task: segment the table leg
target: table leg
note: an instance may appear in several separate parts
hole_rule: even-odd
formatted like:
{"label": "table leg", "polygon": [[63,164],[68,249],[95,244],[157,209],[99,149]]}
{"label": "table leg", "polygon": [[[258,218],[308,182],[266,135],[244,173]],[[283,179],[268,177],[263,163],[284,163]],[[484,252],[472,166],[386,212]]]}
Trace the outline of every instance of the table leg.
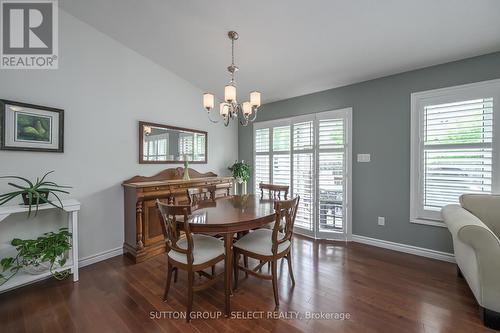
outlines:
{"label": "table leg", "polygon": [[230,302],[232,279],[232,263],[233,247],[232,249],[233,243],[233,233],[224,233],[225,255],[225,302],[226,316],[229,317],[231,312]]}

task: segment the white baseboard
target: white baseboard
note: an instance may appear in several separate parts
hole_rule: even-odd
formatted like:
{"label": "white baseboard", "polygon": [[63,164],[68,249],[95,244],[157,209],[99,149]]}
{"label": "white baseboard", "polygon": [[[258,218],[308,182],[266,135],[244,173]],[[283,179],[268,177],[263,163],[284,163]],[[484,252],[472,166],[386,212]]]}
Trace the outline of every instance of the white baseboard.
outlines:
{"label": "white baseboard", "polygon": [[438,251],[430,249],[418,247],[410,245],[392,242],[358,235],[352,235],[352,241],[369,245],[383,248],[396,251],[415,255],[434,259],[448,262],[455,263],[454,255],[450,253]]}
{"label": "white baseboard", "polygon": [[82,258],[79,259],[79,267],[83,267],[102,261],[113,257],[118,256],[123,254],[123,247],[116,247],[118,248],[108,250],[89,256]]}

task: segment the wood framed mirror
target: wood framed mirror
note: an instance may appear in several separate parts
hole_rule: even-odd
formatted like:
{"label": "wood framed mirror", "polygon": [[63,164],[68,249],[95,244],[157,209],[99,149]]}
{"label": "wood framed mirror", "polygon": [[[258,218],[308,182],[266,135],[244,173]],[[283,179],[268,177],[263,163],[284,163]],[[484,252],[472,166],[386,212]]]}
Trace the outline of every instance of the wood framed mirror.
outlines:
{"label": "wood framed mirror", "polygon": [[191,164],[207,164],[208,155],[208,134],[204,131],[178,127],[154,123],[139,121],[139,164],[182,164],[186,159]]}

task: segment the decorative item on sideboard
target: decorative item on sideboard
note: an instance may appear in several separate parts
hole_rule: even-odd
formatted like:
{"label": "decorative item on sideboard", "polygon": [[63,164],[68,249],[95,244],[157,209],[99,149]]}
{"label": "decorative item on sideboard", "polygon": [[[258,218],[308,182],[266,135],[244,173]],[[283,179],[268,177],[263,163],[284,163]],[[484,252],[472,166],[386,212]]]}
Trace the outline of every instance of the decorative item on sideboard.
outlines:
{"label": "decorative item on sideboard", "polygon": [[[69,194],[69,192],[62,189],[68,189],[72,187],[59,185],[51,181],[47,181],[46,177],[55,171],[50,171],[40,178],[37,177],[36,181],[33,182],[23,177],[17,176],[0,176],[0,179],[18,179],[23,181],[27,184],[21,185],[10,182],[7,184],[17,189],[14,191],[2,194],[0,194],[0,206],[12,200],[20,195],[22,197],[24,205],[28,206],[28,216],[30,218],[33,206],[35,206],[35,216],[38,212],[39,204],[49,204],[62,210],[63,205],[58,193],[62,193]],[[53,201],[49,200],[49,195],[54,196],[57,201]]]}
{"label": "decorative item on sideboard", "polygon": [[64,148],[64,110],[55,108],[5,100],[0,100],[0,150],[6,150],[27,151],[50,152],[63,152]]}
{"label": "decorative item on sideboard", "polygon": [[[232,175],[237,183],[242,187],[242,191],[241,189],[242,194],[246,194],[247,192],[247,184],[250,178],[250,171],[251,173],[250,165],[243,160],[240,162],[236,160],[234,164],[228,168],[232,173]],[[236,183],[235,185],[235,191],[237,188]]]}
{"label": "decorative item on sideboard", "polygon": [[186,155],[185,153],[183,157],[184,161],[184,168],[182,180],[183,180],[187,181],[190,180],[189,171],[189,161],[187,153]]}

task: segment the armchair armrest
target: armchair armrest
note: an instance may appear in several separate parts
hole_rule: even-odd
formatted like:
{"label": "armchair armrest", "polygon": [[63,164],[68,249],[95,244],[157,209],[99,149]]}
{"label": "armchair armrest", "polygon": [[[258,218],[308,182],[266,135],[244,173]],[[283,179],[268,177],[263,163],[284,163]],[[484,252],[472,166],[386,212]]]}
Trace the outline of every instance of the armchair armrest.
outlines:
{"label": "armchair armrest", "polygon": [[474,249],[476,256],[478,267],[481,297],[484,307],[493,311],[500,312],[500,241],[492,231],[487,226],[471,225],[461,227],[458,233],[459,239]]}
{"label": "armchair armrest", "polygon": [[480,296],[478,300],[482,306],[494,311],[500,312],[500,241],[496,235],[477,217],[467,210],[458,205],[447,205],[442,210],[442,216],[450,231],[453,237],[459,241],[472,248],[477,261],[479,288]]}

